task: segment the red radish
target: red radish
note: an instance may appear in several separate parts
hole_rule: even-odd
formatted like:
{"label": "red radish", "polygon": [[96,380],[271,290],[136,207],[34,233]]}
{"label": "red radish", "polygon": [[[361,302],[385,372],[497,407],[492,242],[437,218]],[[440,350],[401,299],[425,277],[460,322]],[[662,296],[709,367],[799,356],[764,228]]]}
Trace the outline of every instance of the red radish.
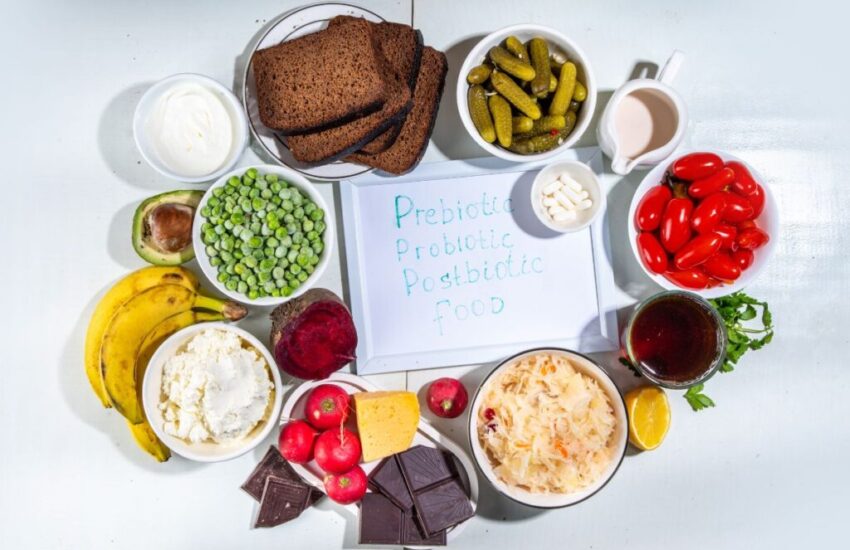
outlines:
{"label": "red radish", "polygon": [[271,314],[272,322],[271,341],[277,366],[283,371],[298,378],[316,380],[325,378],[353,360],[357,343],[356,330],[349,310],[337,295],[326,289],[311,289],[301,296],[279,305]]}
{"label": "red radish", "polygon": [[360,466],[355,466],[350,470],[341,474],[327,474],[324,478],[324,487],[329,497],[336,502],[342,504],[350,504],[358,501],[365,495],[367,487],[367,478],[364,472]]}
{"label": "red radish", "polygon": [[286,424],[280,433],[279,440],[279,447],[281,455],[289,461],[293,463],[303,464],[310,461],[313,456],[313,444],[316,437],[317,433],[308,423],[302,420],[294,420]]}
{"label": "red radish", "polygon": [[435,380],[429,387],[427,393],[427,400],[429,408],[435,415],[445,418],[454,418],[462,414],[466,407],[468,402],[468,394],[465,388],[461,382],[453,378],[445,377]]}
{"label": "red radish", "polygon": [[308,394],[305,409],[307,419],[316,429],[326,429],[338,427],[344,423],[348,417],[350,400],[349,394],[341,388],[333,384],[322,384],[317,386]]}
{"label": "red radish", "polygon": [[359,463],[361,455],[361,445],[358,436],[349,430],[340,427],[339,429],[333,429],[323,432],[316,440],[314,452],[316,462],[319,467],[326,472],[339,474],[348,471]]}

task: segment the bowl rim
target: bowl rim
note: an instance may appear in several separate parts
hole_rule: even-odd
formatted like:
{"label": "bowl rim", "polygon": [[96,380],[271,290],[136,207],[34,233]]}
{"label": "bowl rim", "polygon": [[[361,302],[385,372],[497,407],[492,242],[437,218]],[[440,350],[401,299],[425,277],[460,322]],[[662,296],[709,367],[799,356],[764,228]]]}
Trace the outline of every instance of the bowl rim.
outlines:
{"label": "bowl rim", "polygon": [[[221,462],[237,458],[257,447],[279,424],[279,418],[283,402],[284,386],[282,378],[273,356],[267,347],[255,336],[244,329],[229,323],[215,321],[198,323],[184,328],[173,334],[161,343],[149,361],[142,383],[142,406],[152,430],[172,452],[192,461],[208,463]],[[152,402],[152,393],[155,389],[158,395],[159,388],[151,388],[152,379],[158,372],[160,377],[165,361],[174,354],[166,355],[166,351],[177,342],[181,343],[198,333],[209,329],[218,329],[235,333],[258,351],[267,363],[274,386],[275,395],[271,410],[263,428],[252,437],[243,441],[243,445],[237,446],[222,454],[210,455],[198,454],[191,450],[191,444],[164,432],[159,423],[151,421],[151,416],[148,412],[149,408],[159,405]],[[168,444],[178,440],[185,448],[175,448]]]}
{"label": "bowl rim", "polygon": [[[149,166],[162,175],[171,179],[187,183],[202,183],[214,180],[224,173],[231,170],[241,159],[248,144],[250,135],[247,118],[240,102],[234,92],[218,81],[208,76],[197,73],[186,72],[171,75],[154,82],[142,95],[136,104],[133,115],[132,128],[135,145],[140,154]],[[222,164],[219,168],[207,175],[195,176],[185,176],[171,170],[154,155],[149,155],[141,144],[148,141],[144,136],[144,118],[148,114],[148,110],[143,111],[142,107],[151,101],[154,94],[158,94],[163,88],[177,80],[191,80],[211,88],[220,93],[223,99],[227,101],[229,114],[233,116],[232,122],[234,127],[235,137],[231,157]]]}
{"label": "bowl rim", "polygon": [[[231,299],[244,304],[256,306],[276,306],[303,295],[308,290],[314,287],[327,268],[334,250],[336,228],[334,214],[314,184],[297,171],[282,165],[254,164],[234,169],[224,174],[206,190],[195,211],[192,229],[192,241],[195,248],[195,256],[203,274],[216,289]],[[269,296],[252,300],[239,292],[227,289],[217,278],[217,271],[211,264],[201,237],[200,227],[204,222],[201,211],[211,196],[213,189],[226,185],[228,179],[234,175],[240,176],[251,167],[262,173],[273,173],[288,180],[306,193],[320,207],[325,211],[324,220],[326,227],[323,237],[324,248],[314,272],[288,297],[275,297]]]}
{"label": "bowl rim", "polygon": [[467,429],[471,456],[476,467],[494,490],[501,495],[524,506],[544,510],[564,508],[576,505],[594,496],[606,486],[619,470],[625,457],[629,445],[628,436],[628,426],[623,426],[622,448],[614,466],[604,481],[590,493],[577,500],[555,505],[543,505],[529,503],[505,492],[493,481],[492,473],[492,466],[484,467],[478,459],[476,449],[481,447],[477,440],[477,417],[476,408],[479,404],[478,400],[482,390],[494,375],[519,357],[530,354],[545,352],[556,352],[576,356],[586,361],[596,369],[596,373],[608,380],[615,391],[616,396],[609,395],[613,406],[620,410],[623,419],[628,423],[628,414],[623,394],[610,375],[603,369],[599,363],[587,355],[567,348],[551,347],[539,347],[525,350],[512,355],[499,362],[485,377],[478,386],[470,401],[469,418]]}
{"label": "bowl rim", "polygon": [[[687,148],[676,151],[669,157],[649,170],[636,188],[629,207],[627,222],[627,237],[635,260],[646,275],[665,290],[682,290],[696,294],[705,299],[710,299],[728,295],[741,290],[754,283],[773,256],[781,227],[780,212],[770,185],[761,173],[747,161],[731,153],[717,149],[709,148],[692,149]],[[660,184],[663,173],[677,160],[691,153],[716,153],[725,162],[733,160],[744,164],[765,192],[765,207],[758,219],[763,219],[765,228],[770,226],[770,240],[762,247],[755,251],[757,260],[761,256],[761,261],[755,261],[746,272],[748,276],[742,282],[743,276],[732,284],[706,289],[688,289],[674,284],[662,276],[650,272],[643,263],[636,245],[637,230],[634,225],[634,216],[639,202],[653,185]]]}
{"label": "bowl rim", "polygon": [[[585,51],[574,41],[553,27],[528,23],[507,26],[490,33],[477,42],[466,56],[460,68],[456,89],[456,103],[463,126],[472,139],[486,152],[502,159],[517,163],[550,159],[573,147],[583,136],[589,128],[593,119],[597,100],[597,85],[592,66]],[[475,129],[468,112],[467,99],[467,90],[469,86],[464,76],[481,56],[485,47],[500,43],[503,38],[514,33],[531,33],[541,31],[557,37],[557,46],[562,50],[572,50],[584,74],[584,84],[588,91],[588,97],[581,109],[581,114],[574,129],[563,143],[549,151],[528,155],[520,155],[484,141]]]}
{"label": "bowl rim", "polygon": [[[538,171],[532,183],[530,191],[530,198],[533,212],[540,222],[548,228],[559,233],[574,233],[585,229],[593,224],[607,207],[607,197],[599,177],[588,165],[580,161],[568,160],[560,160],[548,164]],[[541,176],[548,170],[552,170],[561,166],[568,166],[585,172],[590,175],[596,188],[599,199],[592,207],[593,211],[587,221],[577,225],[561,226],[556,224],[538,211],[536,205],[540,202],[539,191],[542,184]]]}

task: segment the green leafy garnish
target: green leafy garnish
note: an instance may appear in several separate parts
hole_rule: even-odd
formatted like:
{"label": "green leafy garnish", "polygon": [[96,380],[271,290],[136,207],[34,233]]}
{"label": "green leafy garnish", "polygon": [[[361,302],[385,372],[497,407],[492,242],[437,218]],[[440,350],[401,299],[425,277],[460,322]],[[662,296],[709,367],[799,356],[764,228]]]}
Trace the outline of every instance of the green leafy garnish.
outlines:
{"label": "green leafy garnish", "polygon": [[[730,295],[708,300],[718,311],[724,320],[728,342],[726,352],[726,359],[719,371],[724,372],[731,372],[741,358],[747,351],[760,349],[772,341],[774,330],[772,322],[772,316],[767,303],[751,297],[742,292],[737,292]],[[760,317],[761,327],[752,326],[752,322],[745,327],[744,322],[755,320]],[[759,308],[762,314],[759,317]]]}
{"label": "green leafy garnish", "polygon": [[701,393],[705,385],[701,383],[690,388],[685,392],[684,397],[695,412],[709,407],[714,407],[715,405],[714,401],[705,394]]}

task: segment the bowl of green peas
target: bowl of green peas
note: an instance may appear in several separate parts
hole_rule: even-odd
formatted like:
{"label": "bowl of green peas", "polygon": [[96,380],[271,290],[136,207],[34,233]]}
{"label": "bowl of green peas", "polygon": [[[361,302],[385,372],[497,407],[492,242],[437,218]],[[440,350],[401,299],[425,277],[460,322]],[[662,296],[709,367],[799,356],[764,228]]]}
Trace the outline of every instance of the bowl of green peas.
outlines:
{"label": "bowl of green peas", "polygon": [[333,249],[334,231],[332,216],[323,198],[308,180],[293,170],[278,166],[262,165],[236,170],[225,174],[208,189],[196,210],[193,226],[193,241],[198,262],[207,278],[226,296],[243,303],[262,306],[274,306],[300,295],[315,284],[326,268]]}

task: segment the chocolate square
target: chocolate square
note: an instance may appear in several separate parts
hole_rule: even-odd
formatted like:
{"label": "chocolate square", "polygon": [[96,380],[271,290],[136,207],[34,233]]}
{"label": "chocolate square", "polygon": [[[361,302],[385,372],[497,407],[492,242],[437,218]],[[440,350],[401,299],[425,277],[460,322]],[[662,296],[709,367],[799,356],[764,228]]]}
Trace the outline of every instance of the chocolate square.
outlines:
{"label": "chocolate square", "polygon": [[304,482],[288,462],[282,456],[275,446],[270,446],[270,448],[245,482],[241,488],[257,501],[261,501],[267,478],[273,476],[302,484],[310,488],[311,493],[308,502],[308,506],[312,506],[325,494]]}
{"label": "chocolate square", "polygon": [[435,448],[418,445],[397,455],[401,471],[411,494],[425,488],[433,486],[452,478],[458,474],[452,457]]}
{"label": "chocolate square", "polygon": [[446,534],[446,530],[442,530],[435,534],[429,537],[424,535],[415,518],[415,512],[412,510],[408,512],[405,512],[403,520],[403,537],[402,544],[407,545],[438,546],[445,546],[447,543]]}
{"label": "chocolate square", "polygon": [[413,502],[406,484],[400,469],[395,455],[384,459],[372,472],[369,477],[371,483],[374,487],[388,498],[397,506],[405,511],[409,511],[413,507]]}
{"label": "chocolate square", "polygon": [[298,517],[306,507],[310,494],[310,488],[303,483],[295,482],[291,480],[272,476],[268,476],[264,489],[256,522],[254,527],[275,527]]}
{"label": "chocolate square", "polygon": [[460,482],[456,478],[426,490],[421,491],[414,494],[415,509],[419,523],[426,535],[430,537],[441,531],[458,524],[475,515],[469,499]]}
{"label": "chocolate square", "polygon": [[401,544],[403,539],[403,524],[402,519],[403,511],[392,503],[387,497],[378,493],[368,493],[360,500],[359,529],[359,544]]}

